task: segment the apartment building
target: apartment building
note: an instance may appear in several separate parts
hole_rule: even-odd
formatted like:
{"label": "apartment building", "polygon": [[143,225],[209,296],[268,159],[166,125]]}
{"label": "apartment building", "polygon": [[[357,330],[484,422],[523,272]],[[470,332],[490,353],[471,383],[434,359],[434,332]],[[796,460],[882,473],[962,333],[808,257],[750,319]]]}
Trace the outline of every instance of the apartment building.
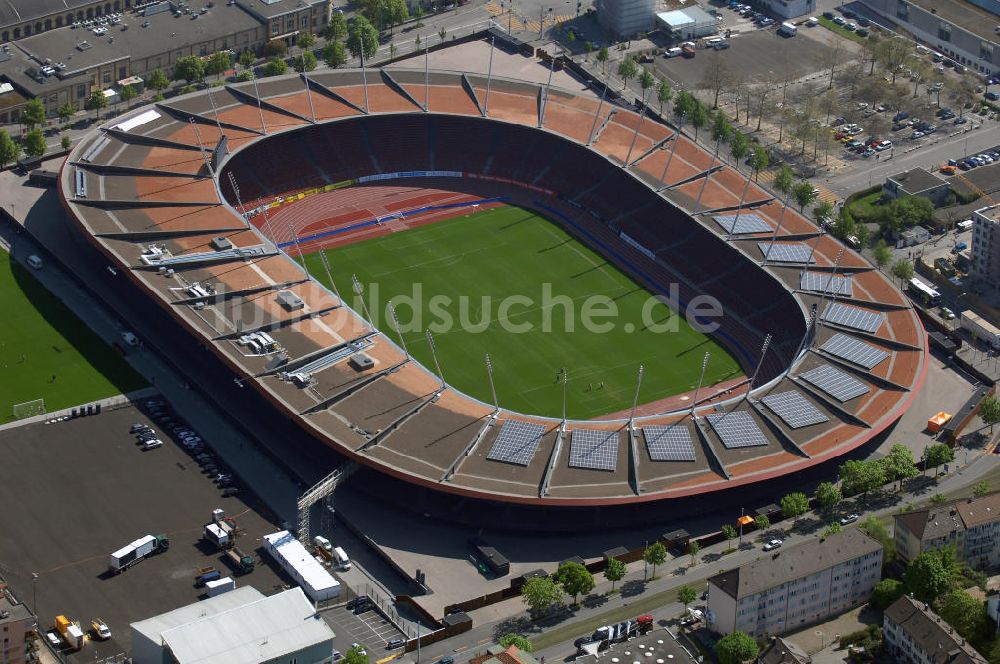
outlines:
{"label": "apartment building", "polygon": [[331,9],[331,0],[236,0],[238,5],[266,26],[269,40],[286,39],[291,46],[297,35],[302,32],[319,33],[329,21]]}
{"label": "apartment building", "polygon": [[1000,491],[980,498],[972,498],[926,509],[900,514],[895,517],[894,538],[898,554],[905,561],[910,561],[922,552],[939,549],[950,544],[955,548],[957,557],[973,567],[984,570],[1000,567]]}
{"label": "apartment building", "polygon": [[747,565],[708,578],[707,620],[710,628],[721,634],[741,631],[755,637],[780,634],[839,614],[867,601],[881,576],[882,558],[882,545],[856,527],[785,550],[779,550]]}
{"label": "apartment building", "polygon": [[19,602],[6,590],[0,590],[0,664],[23,664],[26,660],[26,642],[33,629],[35,622],[35,618],[25,605]]}
{"label": "apartment building", "polygon": [[975,211],[972,216],[974,223],[973,235],[971,245],[971,271],[974,277],[995,288],[1000,287],[1000,205],[992,205]]}
{"label": "apartment building", "polygon": [[883,637],[887,652],[902,664],[986,664],[987,660],[950,626],[925,604],[905,595],[892,604],[884,613],[883,626]]}

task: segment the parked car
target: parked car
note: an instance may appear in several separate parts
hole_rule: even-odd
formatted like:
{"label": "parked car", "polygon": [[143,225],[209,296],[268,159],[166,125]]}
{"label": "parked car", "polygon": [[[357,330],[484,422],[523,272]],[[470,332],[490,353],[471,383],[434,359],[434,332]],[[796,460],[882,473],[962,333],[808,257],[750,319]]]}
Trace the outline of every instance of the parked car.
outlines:
{"label": "parked car", "polygon": [[941,316],[946,320],[952,320],[956,318],[955,314],[950,308],[946,307],[941,307]]}
{"label": "parked car", "polygon": [[386,643],[386,649],[391,650],[402,648],[405,644],[405,640],[401,638],[395,638],[389,639]]}
{"label": "parked car", "polygon": [[226,497],[236,497],[239,493],[239,488],[232,486],[223,488],[221,492],[221,497],[225,498]]}
{"label": "parked car", "polygon": [[847,525],[856,521],[860,518],[860,514],[856,513],[852,513],[845,516],[840,519],[840,525]]}
{"label": "parked car", "polygon": [[780,539],[776,538],[770,540],[764,544],[763,549],[765,551],[770,551],[779,548],[784,542]]}

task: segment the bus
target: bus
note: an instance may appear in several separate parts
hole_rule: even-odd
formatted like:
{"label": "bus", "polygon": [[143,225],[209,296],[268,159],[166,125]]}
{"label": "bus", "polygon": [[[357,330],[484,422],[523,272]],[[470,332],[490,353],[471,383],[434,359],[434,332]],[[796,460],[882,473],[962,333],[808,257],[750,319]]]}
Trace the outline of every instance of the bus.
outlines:
{"label": "bus", "polygon": [[926,306],[935,306],[940,305],[941,297],[939,292],[919,279],[914,277],[910,280],[908,290],[911,295],[920,303]]}

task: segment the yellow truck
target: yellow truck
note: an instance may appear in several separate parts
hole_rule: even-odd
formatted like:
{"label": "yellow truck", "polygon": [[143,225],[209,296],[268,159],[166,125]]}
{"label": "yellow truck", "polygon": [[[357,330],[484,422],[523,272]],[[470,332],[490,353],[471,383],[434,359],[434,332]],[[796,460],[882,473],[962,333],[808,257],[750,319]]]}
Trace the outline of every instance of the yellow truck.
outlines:
{"label": "yellow truck", "polygon": [[85,643],[85,636],[79,624],[69,620],[65,615],[58,615],[55,619],[55,627],[68,647],[73,650],[77,651],[83,648]]}

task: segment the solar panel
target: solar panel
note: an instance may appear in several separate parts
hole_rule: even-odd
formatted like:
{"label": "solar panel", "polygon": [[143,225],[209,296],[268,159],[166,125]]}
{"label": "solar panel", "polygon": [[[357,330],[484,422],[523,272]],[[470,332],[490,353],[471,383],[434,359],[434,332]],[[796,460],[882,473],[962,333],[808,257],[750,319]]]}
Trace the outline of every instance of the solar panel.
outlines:
{"label": "solar panel", "polygon": [[830,273],[810,272],[804,272],[800,279],[800,290],[816,292],[824,292],[836,295],[849,296],[853,296],[853,284],[850,276],[832,275],[832,279]]}
{"label": "solar panel", "polygon": [[870,333],[874,333],[881,327],[885,320],[885,314],[836,302],[829,305],[823,313],[821,320]]}
{"label": "solar panel", "polygon": [[781,243],[759,242],[758,246],[763,256],[767,257],[769,261],[792,263],[814,263],[815,261],[811,254],[813,253],[808,245],[801,243]]}
{"label": "solar panel", "polygon": [[829,339],[820,349],[842,359],[857,364],[870,370],[889,356],[888,352],[858,339],[839,332]]}
{"label": "solar panel", "polygon": [[866,384],[842,370],[830,365],[821,365],[800,375],[802,379],[815,386],[841,402],[845,402],[867,393],[871,390]]}
{"label": "solar panel", "polygon": [[685,425],[679,424],[672,425],[652,425],[643,427],[642,431],[650,457],[654,461],[696,461],[695,450],[691,438],[689,429]]}
{"label": "solar panel", "polygon": [[569,461],[569,466],[578,468],[614,471],[616,467],[618,447],[618,431],[576,429],[572,431]]}
{"label": "solar panel", "polygon": [[731,411],[727,413],[717,413],[708,415],[707,419],[712,428],[722,441],[724,446],[728,449],[761,446],[767,445],[768,441],[750,414],[744,411]]}
{"label": "solar panel", "polygon": [[829,421],[829,418],[797,391],[791,390],[786,392],[770,394],[762,398],[763,403],[783,420],[789,427],[796,429]]}
{"label": "solar panel", "polygon": [[724,229],[727,233],[734,234],[745,234],[771,232],[772,228],[770,224],[758,215],[753,213],[742,213],[738,215],[721,215],[713,217],[714,221]]}
{"label": "solar panel", "polygon": [[499,433],[487,457],[491,460],[523,466],[529,465],[540,443],[546,427],[539,424],[511,420],[507,420],[503,424]]}

